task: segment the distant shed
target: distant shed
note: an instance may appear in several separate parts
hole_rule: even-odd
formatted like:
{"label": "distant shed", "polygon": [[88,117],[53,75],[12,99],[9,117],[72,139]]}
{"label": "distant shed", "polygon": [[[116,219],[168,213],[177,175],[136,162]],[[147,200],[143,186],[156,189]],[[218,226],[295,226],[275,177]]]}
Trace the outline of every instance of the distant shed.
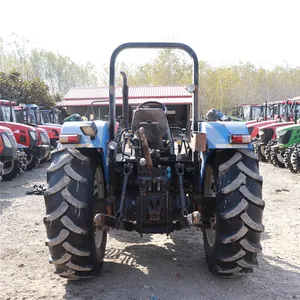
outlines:
{"label": "distant shed", "polygon": [[[157,101],[166,105],[168,109],[168,119],[171,126],[176,126],[180,124],[185,126],[189,120],[192,101],[192,96],[185,88],[185,86],[129,86],[129,104],[133,110],[142,103],[148,101]],[[70,89],[61,102],[57,103],[57,106],[62,107],[66,107],[69,114],[77,113],[83,115],[90,113],[89,107],[92,102],[98,100],[107,100],[107,102],[96,103],[97,108],[94,109],[95,113],[103,117],[108,114],[109,87],[76,87]],[[122,115],[122,87],[116,87],[116,112],[117,116]]]}

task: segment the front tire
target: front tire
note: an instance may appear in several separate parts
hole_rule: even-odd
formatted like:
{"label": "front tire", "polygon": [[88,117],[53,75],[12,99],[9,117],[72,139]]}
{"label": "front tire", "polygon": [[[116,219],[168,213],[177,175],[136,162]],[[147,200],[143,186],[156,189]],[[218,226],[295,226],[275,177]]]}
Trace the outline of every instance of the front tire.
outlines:
{"label": "front tire", "polygon": [[[48,239],[46,243],[50,251],[50,263],[54,265],[56,269],[56,273],[63,277],[70,279],[77,279],[88,276],[101,269],[103,262],[105,251],[107,231],[104,231],[101,241],[95,239],[95,232],[93,222],[94,215],[101,210],[101,205],[104,200],[104,182],[102,169],[99,164],[96,164],[98,157],[95,159],[88,156],[88,153],[81,152],[75,149],[60,149],[52,153],[52,162],[47,171],[47,176],[48,188],[45,193],[46,216],[44,220],[47,232]],[[97,175],[100,180],[96,179]]]}
{"label": "front tire", "polygon": [[293,168],[293,172],[296,173],[300,173],[300,144],[296,144],[293,151],[291,155],[291,164]]}
{"label": "front tire", "polygon": [[265,155],[266,159],[269,163],[273,163],[271,161],[271,147],[275,145],[276,143],[276,139],[273,139],[269,141],[265,148]]}
{"label": "front tire", "polygon": [[295,171],[293,167],[293,165],[291,161],[292,155],[295,149],[296,149],[296,145],[291,145],[291,146],[287,148],[284,154],[284,163],[285,167],[289,169],[292,173],[295,173]]}
{"label": "front tire", "polygon": [[[206,196],[203,208],[203,217],[205,222],[209,227],[203,230],[204,245],[208,267],[211,273],[226,276],[252,272],[253,268],[257,266],[257,256],[262,250],[260,242],[261,234],[264,230],[262,223],[262,216],[265,203],[262,199],[262,178],[259,174],[258,160],[255,154],[250,150],[224,150],[216,153],[211,159],[206,169],[204,183],[205,181],[204,192]],[[209,189],[214,185],[214,192],[205,192],[205,189]]]}
{"label": "front tire", "polygon": [[283,152],[275,153],[272,149],[271,154],[271,163],[275,166],[279,167],[280,168],[285,168],[284,159],[284,157],[285,153]]}
{"label": "front tire", "polygon": [[259,144],[258,140],[257,140],[253,142],[254,153],[257,155],[258,159],[262,162],[267,162],[267,160],[262,150],[262,146]]}
{"label": "front tire", "polygon": [[20,175],[22,172],[23,174],[23,168],[22,170],[23,165],[21,161],[18,159],[16,159],[10,162],[12,164],[10,168],[8,169],[11,171],[7,172],[4,172],[3,176],[3,180],[10,181],[14,179]]}

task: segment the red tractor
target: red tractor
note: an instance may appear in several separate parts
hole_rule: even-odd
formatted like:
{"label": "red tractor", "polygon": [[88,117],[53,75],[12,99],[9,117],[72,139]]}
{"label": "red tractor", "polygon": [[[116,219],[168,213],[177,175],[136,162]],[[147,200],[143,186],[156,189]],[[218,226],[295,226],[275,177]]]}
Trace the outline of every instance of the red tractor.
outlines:
{"label": "red tractor", "polygon": [[6,127],[0,126],[0,182],[2,179],[7,180],[11,180],[15,178],[25,171],[27,164],[27,160],[26,155],[22,147],[18,145],[14,136],[11,130]]}
{"label": "red tractor", "polygon": [[252,120],[256,121],[261,119],[262,118],[263,118],[265,111],[264,113],[265,105],[263,104],[242,104],[237,107],[237,117],[247,122],[248,121],[252,121]]}
{"label": "red tractor", "polygon": [[23,124],[17,123],[16,115],[13,106],[15,106],[14,102],[6,100],[0,100],[0,125],[11,129],[18,144],[25,146],[24,150],[27,156],[27,169],[30,170],[38,166],[39,162],[43,159],[49,155],[49,146],[47,140],[48,139],[46,131],[40,128],[37,128]]}
{"label": "red tractor", "polygon": [[14,106],[14,110],[16,115],[17,122],[19,123],[23,123],[29,125],[33,127],[37,130],[38,138],[38,144],[41,145],[46,146],[48,147],[47,156],[42,159],[42,162],[47,161],[50,159],[50,149],[52,148],[50,140],[47,131],[41,125],[37,125],[34,123],[30,123],[30,121],[33,118],[29,118],[30,114],[29,115],[29,111],[26,107],[22,106]]}
{"label": "red tractor", "polygon": [[[50,143],[53,148],[56,148],[57,143],[59,139],[59,137],[61,130],[62,125],[58,124],[52,124],[55,120],[55,116],[54,114],[48,115],[49,117],[49,121],[45,114],[45,112],[41,111],[40,107],[34,104],[32,104],[28,105],[22,106],[24,111],[26,110],[26,114],[25,115],[26,119],[26,123],[32,125],[38,125],[38,127],[45,129],[50,139]],[[50,123],[47,122],[50,121]]]}
{"label": "red tractor", "polygon": [[263,126],[278,122],[275,120],[266,120],[268,121],[255,122],[248,124],[247,122],[247,127],[252,139],[254,139],[258,137],[258,133],[260,128]]}
{"label": "red tractor", "polygon": [[258,138],[259,133],[259,129],[264,126],[279,122],[286,121],[291,121],[292,119],[292,113],[291,111],[294,104],[293,100],[288,100],[284,101],[280,101],[276,102],[268,103],[267,107],[265,110],[267,111],[268,119],[270,116],[271,120],[267,120],[263,121],[260,122],[256,121],[247,122],[247,126],[252,139],[254,140],[254,139]]}
{"label": "red tractor", "polygon": [[56,108],[52,108],[49,110],[42,109],[40,110],[41,114],[41,120],[43,124],[56,124],[60,125],[63,123],[62,114],[60,110]]}
{"label": "red tractor", "polygon": [[271,148],[275,141],[277,137],[276,133],[276,129],[283,126],[291,125],[295,122],[295,118],[294,111],[300,111],[300,100],[287,100],[283,109],[281,118],[285,121],[283,122],[278,122],[270,124],[260,127],[258,133],[258,137],[253,143],[254,151],[258,156],[260,160],[265,162],[271,160]]}
{"label": "red tractor", "polygon": [[276,128],[293,124],[293,122],[275,122],[277,123],[273,123],[260,127],[258,133],[258,138],[256,138],[253,142],[254,151],[257,155],[260,161],[266,162],[270,160],[270,151],[268,143],[272,140],[276,138]]}

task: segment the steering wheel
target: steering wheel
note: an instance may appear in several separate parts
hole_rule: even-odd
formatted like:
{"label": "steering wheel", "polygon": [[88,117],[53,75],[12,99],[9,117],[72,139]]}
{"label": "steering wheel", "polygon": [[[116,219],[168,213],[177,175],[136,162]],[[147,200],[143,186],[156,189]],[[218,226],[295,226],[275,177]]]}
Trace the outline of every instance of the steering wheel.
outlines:
{"label": "steering wheel", "polygon": [[160,107],[158,108],[161,108],[165,113],[166,114],[167,114],[167,110],[168,112],[166,105],[157,101],[149,101],[145,102],[141,104],[137,107],[137,109],[142,108],[146,108],[143,106],[151,106],[155,105]]}

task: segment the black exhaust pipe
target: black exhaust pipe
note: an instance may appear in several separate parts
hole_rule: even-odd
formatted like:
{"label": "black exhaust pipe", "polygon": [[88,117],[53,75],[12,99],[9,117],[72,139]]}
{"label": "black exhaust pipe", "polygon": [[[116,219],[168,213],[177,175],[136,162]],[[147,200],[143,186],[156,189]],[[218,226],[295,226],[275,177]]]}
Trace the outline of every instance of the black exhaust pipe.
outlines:
{"label": "black exhaust pipe", "polygon": [[268,119],[267,113],[268,111],[268,103],[266,100],[264,110],[265,110],[264,113],[264,120],[267,121]]}
{"label": "black exhaust pipe", "polygon": [[296,109],[294,111],[294,119],[296,125],[297,123],[298,117],[299,111],[300,110]]}
{"label": "black exhaust pipe", "polygon": [[122,95],[123,99],[122,112],[123,116],[124,128],[128,128],[128,108],[129,103],[128,98],[128,89],[127,80],[127,76],[125,72],[122,71],[120,72],[123,78],[123,86]]}

